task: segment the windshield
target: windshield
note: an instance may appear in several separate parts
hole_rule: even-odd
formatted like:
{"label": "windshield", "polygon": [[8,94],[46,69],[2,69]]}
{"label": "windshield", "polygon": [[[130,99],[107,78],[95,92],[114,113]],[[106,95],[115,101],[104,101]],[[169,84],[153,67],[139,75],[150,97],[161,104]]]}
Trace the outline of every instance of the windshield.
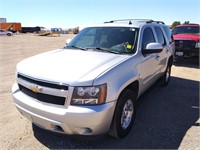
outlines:
{"label": "windshield", "polygon": [[119,53],[134,53],[135,49],[135,45],[137,36],[138,30],[137,28],[127,27],[88,27],[90,28],[86,28],[79,33],[65,48],[72,48],[84,50],[93,50],[106,52]]}
{"label": "windshield", "polygon": [[175,27],[172,32],[172,34],[199,34],[200,33],[199,29],[200,30],[199,26],[182,26],[180,27]]}

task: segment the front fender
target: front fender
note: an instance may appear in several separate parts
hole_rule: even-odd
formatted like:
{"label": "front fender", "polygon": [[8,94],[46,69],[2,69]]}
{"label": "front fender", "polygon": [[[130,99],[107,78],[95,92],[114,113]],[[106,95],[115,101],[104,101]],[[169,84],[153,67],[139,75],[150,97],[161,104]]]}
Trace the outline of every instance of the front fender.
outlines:
{"label": "front fender", "polygon": [[113,67],[102,74],[95,79],[94,84],[94,85],[98,85],[103,83],[107,83],[107,102],[113,101],[117,99],[122,91],[129,85],[133,82],[139,79],[139,73],[137,72],[138,70],[137,60],[131,58]]}

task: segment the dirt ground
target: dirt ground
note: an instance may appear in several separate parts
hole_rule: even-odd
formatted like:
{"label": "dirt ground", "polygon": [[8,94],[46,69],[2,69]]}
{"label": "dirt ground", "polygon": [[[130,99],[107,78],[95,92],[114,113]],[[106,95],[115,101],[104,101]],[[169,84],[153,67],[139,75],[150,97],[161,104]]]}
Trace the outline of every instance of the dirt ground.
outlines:
{"label": "dirt ground", "polygon": [[17,63],[27,57],[43,52],[64,47],[66,39],[75,36],[69,34],[58,36],[46,37],[36,36],[32,34],[19,34],[10,37],[4,36],[0,36],[0,117],[0,149],[4,150],[15,149],[68,149],[85,149],[90,148],[95,149],[99,148],[106,149],[112,148],[113,149],[192,149],[200,149],[200,129],[199,125],[200,121],[199,116],[199,89],[200,73],[199,71],[198,60],[184,59],[178,59],[174,64],[172,68],[172,77],[168,87],[162,88],[157,83],[139,99],[137,113],[135,123],[131,132],[126,138],[119,140],[107,136],[91,138],[86,139],[82,137],[72,136],[54,133],[44,130],[32,125],[28,120],[19,113],[15,107],[12,99],[11,88],[15,80],[15,68]]}

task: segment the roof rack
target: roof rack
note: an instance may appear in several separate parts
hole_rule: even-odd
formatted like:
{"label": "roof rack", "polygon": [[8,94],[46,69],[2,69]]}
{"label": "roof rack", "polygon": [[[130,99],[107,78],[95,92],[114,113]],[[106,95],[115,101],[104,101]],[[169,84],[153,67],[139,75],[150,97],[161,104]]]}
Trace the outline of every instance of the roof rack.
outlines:
{"label": "roof rack", "polygon": [[150,20],[152,21],[148,21],[145,23],[157,23],[160,24],[158,23],[162,24],[166,24],[164,22],[160,21],[156,21]]}
{"label": "roof rack", "polygon": [[155,21],[151,19],[122,19],[118,20],[113,20],[106,22],[103,23],[109,23],[120,22],[124,22],[128,21],[129,25],[131,25],[133,21],[134,22],[140,22],[153,23],[157,23],[166,24],[164,22],[160,21]]}

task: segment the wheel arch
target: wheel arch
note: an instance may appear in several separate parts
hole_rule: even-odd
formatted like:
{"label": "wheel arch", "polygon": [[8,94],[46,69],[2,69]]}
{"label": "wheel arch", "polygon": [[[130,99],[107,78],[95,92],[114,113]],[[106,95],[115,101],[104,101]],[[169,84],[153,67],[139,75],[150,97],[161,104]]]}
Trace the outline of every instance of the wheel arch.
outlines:
{"label": "wheel arch", "polygon": [[173,60],[174,60],[173,56],[170,56],[168,60],[168,65],[171,67],[173,64]]}
{"label": "wheel arch", "polygon": [[[119,116],[119,107],[117,106],[120,106],[122,102],[121,100],[120,102],[120,97],[122,96],[123,98],[123,94],[126,95],[127,95],[128,91],[130,93],[130,91],[134,92],[133,95],[131,95],[132,98],[135,97],[133,100],[133,104],[135,108],[135,104],[139,90],[139,81],[135,80],[137,81],[134,81],[124,88],[121,92],[118,97],[118,101],[117,101],[112,120],[108,134],[116,138],[122,138],[127,135],[130,131],[132,127],[132,125],[129,126],[124,133],[123,132],[120,136],[117,130],[119,130],[119,128],[118,128],[116,123],[117,121],[118,123],[117,118],[120,118],[115,116]],[[130,124],[134,124],[133,123],[135,116],[135,112],[133,115],[133,118]],[[130,94],[128,95],[130,96]]]}
{"label": "wheel arch", "polygon": [[125,87],[121,92],[121,94],[120,92],[118,99],[122,93],[126,90],[128,89],[132,91],[136,94],[136,97],[138,97],[139,91],[139,82],[140,81],[136,80],[134,81]]}

